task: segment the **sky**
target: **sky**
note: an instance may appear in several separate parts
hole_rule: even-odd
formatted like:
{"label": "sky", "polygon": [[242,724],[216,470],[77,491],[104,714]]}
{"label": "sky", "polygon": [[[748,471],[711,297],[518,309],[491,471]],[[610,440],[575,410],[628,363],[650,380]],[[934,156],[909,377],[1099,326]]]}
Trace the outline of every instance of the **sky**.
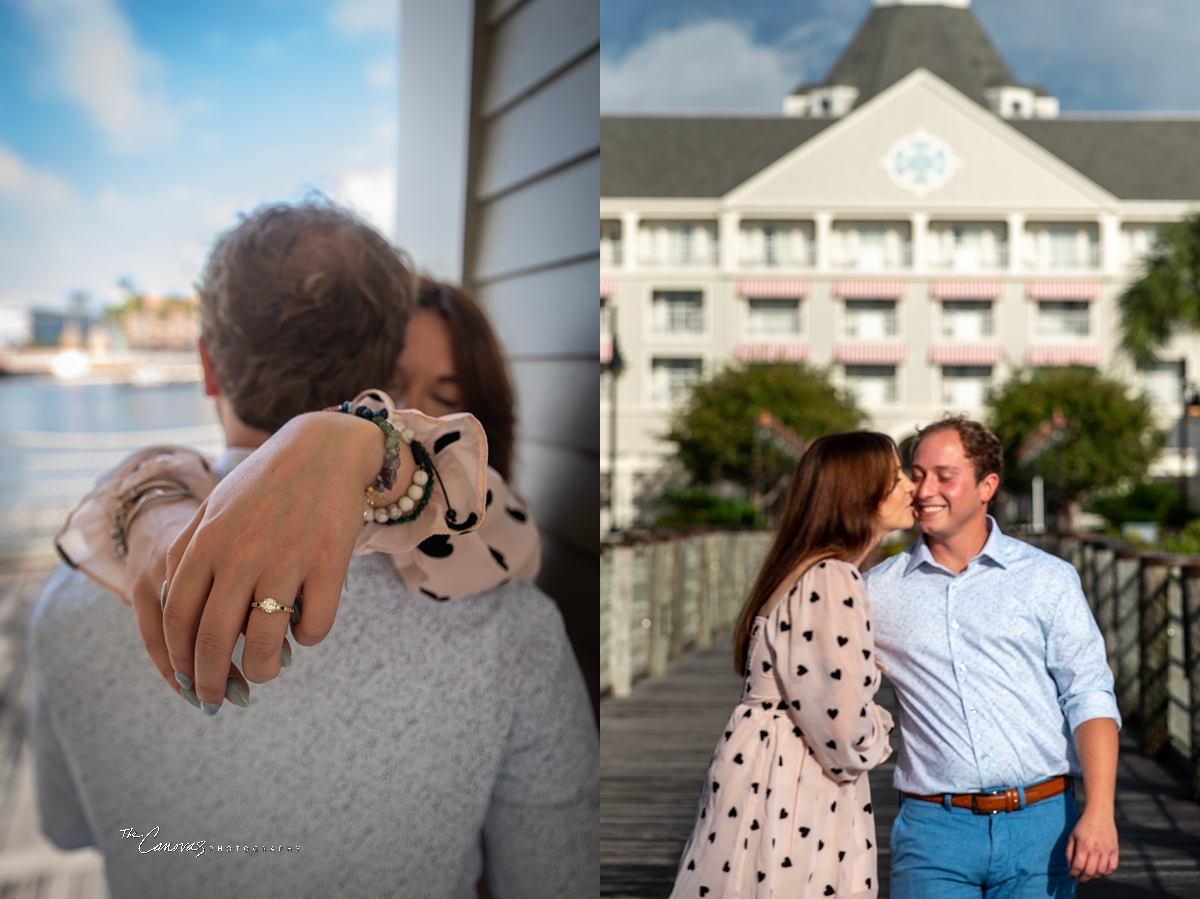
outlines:
{"label": "sky", "polygon": [[[735,110],[779,113],[783,97],[800,81],[821,81],[872,7],[869,0],[600,0],[602,36],[601,110]],[[1134,111],[1200,111],[1200,3],[1195,0],[974,0],[970,7],[1022,83],[1042,84],[1061,100],[1063,113]]]}
{"label": "sky", "polygon": [[36,305],[60,307],[78,289],[92,296],[92,311],[119,298],[118,282],[127,278],[138,291],[160,294],[190,294],[215,236],[262,202],[298,201],[316,191],[352,206],[388,235],[394,230],[397,97],[398,0],[0,0],[0,309]]}

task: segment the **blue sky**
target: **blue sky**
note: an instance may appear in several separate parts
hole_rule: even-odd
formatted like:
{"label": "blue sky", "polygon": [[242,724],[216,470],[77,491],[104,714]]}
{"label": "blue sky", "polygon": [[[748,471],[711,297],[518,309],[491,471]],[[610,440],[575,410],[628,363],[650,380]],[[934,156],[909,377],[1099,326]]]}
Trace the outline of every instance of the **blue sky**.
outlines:
{"label": "blue sky", "polygon": [[393,230],[397,103],[397,0],[0,0],[0,308],[36,303],[59,306],[73,289],[87,290],[100,304],[115,296],[117,280],[127,276],[138,288],[156,293],[189,293],[215,235],[262,201],[298,200],[314,189],[352,205],[389,234]]}
{"label": "blue sky", "polygon": [[[871,0],[602,0],[602,109],[737,110],[777,112],[787,91],[801,80],[821,80],[871,8]],[[1059,97],[1064,112],[1103,111],[1200,111],[1200,3],[1195,0],[973,0],[971,7],[1018,78],[1027,83],[1041,83]]]}

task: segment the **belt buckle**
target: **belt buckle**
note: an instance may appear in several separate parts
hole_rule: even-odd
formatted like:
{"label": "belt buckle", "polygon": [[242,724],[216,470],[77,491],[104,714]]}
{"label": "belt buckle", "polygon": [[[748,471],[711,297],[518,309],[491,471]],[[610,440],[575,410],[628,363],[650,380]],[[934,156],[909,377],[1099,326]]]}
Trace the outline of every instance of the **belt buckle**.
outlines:
{"label": "belt buckle", "polygon": [[1001,796],[1008,791],[1004,789],[997,789],[999,790],[986,791],[979,793],[972,794],[971,807],[974,814],[979,815],[994,815],[999,813],[1000,809],[989,811],[979,810],[977,801],[980,796],[990,797],[995,796]]}

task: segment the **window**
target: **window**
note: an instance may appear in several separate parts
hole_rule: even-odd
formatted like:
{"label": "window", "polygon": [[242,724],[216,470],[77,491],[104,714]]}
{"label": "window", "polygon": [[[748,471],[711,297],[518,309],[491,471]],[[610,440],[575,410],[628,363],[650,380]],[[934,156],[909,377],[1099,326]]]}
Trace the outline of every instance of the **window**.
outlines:
{"label": "window", "polygon": [[749,299],[749,312],[748,331],[751,336],[762,337],[786,337],[799,335],[801,331],[798,299]]}
{"label": "window", "polygon": [[975,340],[992,337],[994,332],[992,301],[958,300],[947,300],[942,303],[942,335],[947,338],[958,340]]}
{"label": "window", "polygon": [[813,225],[806,222],[743,222],[741,226],[741,266],[749,268],[768,268],[809,267],[813,265],[814,256]]}
{"label": "window", "polygon": [[897,398],[896,365],[845,365],[845,376],[847,388],[854,394],[858,402],[866,409],[895,403]]}
{"label": "window", "polygon": [[1142,264],[1143,257],[1153,249],[1156,243],[1160,226],[1156,224],[1133,224],[1122,226],[1122,246],[1124,262],[1127,266],[1136,267]]}
{"label": "window", "polygon": [[1177,361],[1161,361],[1153,364],[1142,370],[1145,392],[1160,410],[1178,409],[1181,399],[1181,364]]}
{"label": "window", "polygon": [[1090,306],[1088,302],[1070,301],[1043,301],[1038,303],[1038,332],[1041,337],[1087,337],[1090,333]]}
{"label": "window", "polygon": [[991,384],[992,370],[991,366],[942,366],[942,403],[954,409],[976,409],[983,406]]}
{"label": "window", "polygon": [[653,358],[652,362],[651,385],[652,401],[656,403],[677,405],[687,401],[690,397],[692,388],[701,378],[702,360],[694,358]]}
{"label": "window", "polygon": [[911,231],[908,223],[866,222],[836,222],[830,234],[830,262],[834,268],[851,270],[868,271],[893,270],[907,267],[911,260]]}
{"label": "window", "polygon": [[994,271],[1004,269],[1008,262],[1006,225],[1000,224],[963,224],[935,223],[930,226],[927,250],[928,254],[928,264],[932,269],[961,272]]}
{"label": "window", "polygon": [[665,267],[693,267],[716,266],[718,259],[718,245],[716,224],[712,222],[659,222],[647,221],[642,223],[639,232],[639,261],[642,265]]}
{"label": "window", "polygon": [[704,319],[702,294],[698,291],[655,291],[653,295],[652,308],[653,331],[657,334],[681,335],[692,334],[704,334]]}
{"label": "window", "polygon": [[620,266],[622,262],[621,222],[617,221],[600,221],[600,262],[602,266]]}
{"label": "window", "polygon": [[893,337],[897,334],[896,300],[846,300],[846,336],[855,338],[872,340]]}
{"label": "window", "polygon": [[1028,239],[1026,243],[1027,265],[1032,270],[1086,270],[1098,268],[1100,263],[1099,231],[1097,226],[1081,224],[1033,224],[1028,227]]}

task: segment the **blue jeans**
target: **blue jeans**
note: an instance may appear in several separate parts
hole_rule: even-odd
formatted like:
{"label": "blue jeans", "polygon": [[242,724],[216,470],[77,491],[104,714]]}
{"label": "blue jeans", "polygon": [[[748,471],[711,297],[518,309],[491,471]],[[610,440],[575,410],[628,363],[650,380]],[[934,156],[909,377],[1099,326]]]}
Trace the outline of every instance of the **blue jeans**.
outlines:
{"label": "blue jeans", "polygon": [[982,816],[964,809],[904,798],[892,829],[891,899],[1049,899],[1074,899],[1076,882],[1069,877],[1065,853],[1068,838],[1078,818],[1073,790],[1014,811]]}

